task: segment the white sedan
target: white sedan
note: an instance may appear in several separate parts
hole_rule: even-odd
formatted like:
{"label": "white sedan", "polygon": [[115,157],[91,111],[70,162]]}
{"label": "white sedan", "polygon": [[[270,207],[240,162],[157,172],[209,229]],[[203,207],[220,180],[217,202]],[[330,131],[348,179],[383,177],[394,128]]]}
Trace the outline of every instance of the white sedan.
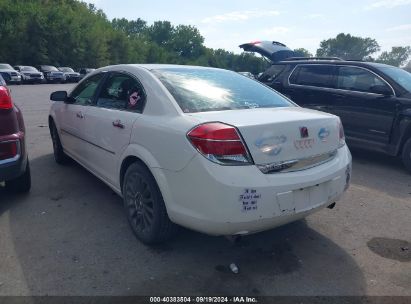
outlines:
{"label": "white sedan", "polygon": [[351,171],[351,155],[346,145],[342,126],[338,117],[324,113],[299,107],[275,91],[255,81],[231,71],[201,67],[166,65],[118,65],[98,69],[81,81],[70,93],[59,91],[51,94],[52,106],[48,117],[56,163],[63,163],[71,157],[104,182],[123,198],[128,221],[137,238],[146,243],[160,242],[170,237],[179,225],[211,235],[243,235],[270,229],[305,217],[315,211],[334,204],[349,186]]}

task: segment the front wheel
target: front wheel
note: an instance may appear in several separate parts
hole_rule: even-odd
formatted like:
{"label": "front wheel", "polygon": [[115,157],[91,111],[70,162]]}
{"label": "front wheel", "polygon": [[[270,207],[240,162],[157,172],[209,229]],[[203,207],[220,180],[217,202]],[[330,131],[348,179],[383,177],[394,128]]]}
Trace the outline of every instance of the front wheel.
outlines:
{"label": "front wheel", "polygon": [[54,122],[51,122],[50,129],[50,134],[52,139],[53,147],[53,152],[56,163],[60,164],[64,164],[68,162],[69,158],[64,152],[61,143],[56,126],[55,126]]}
{"label": "front wheel", "polygon": [[124,206],[128,221],[134,233],[139,240],[146,244],[150,244],[162,242],[168,240],[177,231],[177,226],[171,222],[168,216],[162,195],[154,178],[149,170],[143,165],[136,162],[129,166],[126,172],[123,185],[123,194]]}
{"label": "front wheel", "polygon": [[403,148],[402,155],[402,160],[404,165],[410,173],[411,171],[411,138],[409,138],[405,143]]}

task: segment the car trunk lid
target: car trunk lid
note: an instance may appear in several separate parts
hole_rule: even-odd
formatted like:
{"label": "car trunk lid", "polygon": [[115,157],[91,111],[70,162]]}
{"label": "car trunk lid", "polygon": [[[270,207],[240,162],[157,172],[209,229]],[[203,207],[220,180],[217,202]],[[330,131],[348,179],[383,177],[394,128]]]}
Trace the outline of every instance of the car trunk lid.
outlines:
{"label": "car trunk lid", "polygon": [[312,159],[314,163],[324,158],[318,156],[333,154],[338,148],[340,143],[339,131],[339,120],[336,116],[316,111],[305,109],[298,107],[285,107],[287,108],[252,109],[212,112],[204,112],[187,114],[200,120],[200,123],[211,122],[222,122],[236,127],[239,131],[256,165],[280,164],[292,161],[298,161]]}
{"label": "car trunk lid", "polygon": [[285,45],[279,42],[273,41],[257,41],[253,42],[247,43],[238,46],[247,52],[255,52],[260,54],[268,59],[272,62],[276,62],[292,57],[296,56],[295,52],[290,49]]}

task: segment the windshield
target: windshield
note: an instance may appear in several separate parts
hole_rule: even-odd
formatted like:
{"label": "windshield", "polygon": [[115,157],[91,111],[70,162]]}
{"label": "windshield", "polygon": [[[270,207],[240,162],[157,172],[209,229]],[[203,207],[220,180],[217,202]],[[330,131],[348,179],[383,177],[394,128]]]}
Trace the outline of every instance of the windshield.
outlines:
{"label": "windshield", "polygon": [[59,70],[55,67],[53,66],[42,66],[42,69],[48,71],[57,71]]}
{"label": "windshield", "polygon": [[39,71],[35,68],[30,66],[24,66],[26,67],[22,67],[21,70],[24,71],[32,71],[37,72]]}
{"label": "windshield", "polygon": [[190,68],[166,68],[152,71],[160,80],[174,97],[182,110],[186,113],[242,109],[266,107],[289,107],[294,105],[273,90],[263,85],[256,81],[230,71],[214,69]]}
{"label": "windshield", "polygon": [[0,64],[0,69],[7,69],[14,70],[9,64]]}
{"label": "windshield", "polygon": [[69,72],[73,73],[75,71],[71,68],[67,67],[62,67],[60,68],[59,69],[59,70],[65,72]]}
{"label": "windshield", "polygon": [[399,68],[393,67],[380,67],[379,69],[382,71],[409,92],[411,92],[411,73],[408,72]]}

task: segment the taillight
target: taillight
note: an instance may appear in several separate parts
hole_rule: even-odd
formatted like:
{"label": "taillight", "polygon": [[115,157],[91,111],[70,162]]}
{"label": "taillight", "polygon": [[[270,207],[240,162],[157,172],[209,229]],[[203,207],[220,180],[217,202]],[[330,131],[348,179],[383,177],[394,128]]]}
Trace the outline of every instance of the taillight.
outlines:
{"label": "taillight", "polygon": [[0,142],[0,161],[8,159],[11,159],[17,156],[19,151],[18,146],[19,142],[17,141],[10,141],[6,142]]}
{"label": "taillight", "polygon": [[5,87],[4,86],[0,86],[0,110],[7,110],[12,108],[13,106],[12,101],[9,90]]}
{"label": "taillight", "polygon": [[343,126],[340,120],[339,122],[339,148],[344,146],[345,144],[345,135]]}
{"label": "taillight", "polygon": [[204,156],[211,161],[223,165],[243,165],[251,163],[251,158],[248,153],[246,147],[241,138],[236,128],[232,126],[217,122],[213,122],[200,125],[191,130],[187,135],[193,146]]}

